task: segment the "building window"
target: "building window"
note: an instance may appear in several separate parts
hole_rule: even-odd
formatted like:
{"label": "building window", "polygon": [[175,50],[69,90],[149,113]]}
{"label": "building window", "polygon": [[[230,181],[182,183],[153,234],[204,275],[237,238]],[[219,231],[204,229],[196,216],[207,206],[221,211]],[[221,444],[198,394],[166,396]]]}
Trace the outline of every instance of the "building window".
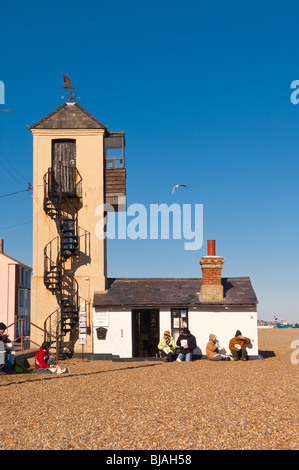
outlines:
{"label": "building window", "polygon": [[24,289],[19,289],[18,294],[19,294],[18,297],[18,308],[24,308],[25,304],[24,306]]}
{"label": "building window", "polygon": [[18,291],[18,305],[17,316],[20,315],[24,315],[29,316],[30,314],[30,290],[28,289],[19,288]]}
{"label": "building window", "polygon": [[112,133],[107,133],[104,139],[105,159],[107,169],[108,168],[121,168],[125,166],[124,157],[124,150],[125,144],[124,133],[120,132],[114,132]]}
{"label": "building window", "polygon": [[24,286],[25,288],[30,289],[31,281],[31,271],[27,269],[25,269],[24,272],[25,273]]}
{"label": "building window", "polygon": [[188,309],[177,309],[173,308],[172,310],[171,308],[171,321],[172,335],[175,341],[176,341],[179,336],[182,332],[183,328],[187,327],[188,329]]}

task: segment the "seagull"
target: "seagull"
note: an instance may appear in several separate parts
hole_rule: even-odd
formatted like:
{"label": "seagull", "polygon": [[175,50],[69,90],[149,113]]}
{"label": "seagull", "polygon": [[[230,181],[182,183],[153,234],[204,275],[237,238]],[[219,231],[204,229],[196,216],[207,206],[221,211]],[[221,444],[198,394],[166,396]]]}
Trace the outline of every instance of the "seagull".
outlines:
{"label": "seagull", "polygon": [[179,185],[175,185],[172,190],[172,194],[173,194],[175,189],[182,186],[184,187],[188,187],[186,185],[182,184],[177,184]]}

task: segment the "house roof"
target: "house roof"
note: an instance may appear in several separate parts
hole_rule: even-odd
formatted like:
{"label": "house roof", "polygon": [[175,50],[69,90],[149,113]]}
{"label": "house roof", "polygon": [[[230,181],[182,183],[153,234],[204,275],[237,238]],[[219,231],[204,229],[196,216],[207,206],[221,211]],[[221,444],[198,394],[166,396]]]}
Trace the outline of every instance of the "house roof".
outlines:
{"label": "house roof", "polygon": [[[142,307],[167,306],[180,307],[197,306],[204,305],[200,302],[198,294],[200,291],[202,283],[202,279],[198,278],[187,278],[183,279],[175,278],[147,278],[120,279],[108,278],[108,290],[104,293],[95,292],[93,304],[97,307]],[[224,288],[224,298],[223,302],[211,303],[211,305],[256,305],[258,302],[249,277],[239,277],[237,278],[222,278],[222,284]]]}
{"label": "house roof", "polygon": [[6,254],[2,252],[1,251],[0,256],[3,256],[8,259],[14,262],[14,263],[19,265],[27,269],[32,271],[32,268],[17,260]]}
{"label": "house roof", "polygon": [[106,129],[106,127],[99,121],[95,118],[76,102],[72,103],[67,102],[63,104],[53,111],[36,123],[30,126],[29,129]]}

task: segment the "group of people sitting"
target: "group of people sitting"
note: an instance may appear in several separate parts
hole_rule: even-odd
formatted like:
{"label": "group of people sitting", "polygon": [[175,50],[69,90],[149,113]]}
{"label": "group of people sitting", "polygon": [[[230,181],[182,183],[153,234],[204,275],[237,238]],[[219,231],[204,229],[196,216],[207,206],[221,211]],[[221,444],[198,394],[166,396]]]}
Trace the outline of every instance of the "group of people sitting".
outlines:
{"label": "group of people sitting", "polygon": [[[166,330],[158,345],[159,352],[163,361],[170,362],[175,360],[179,362],[186,361],[192,361],[193,356],[193,352],[197,345],[195,336],[193,336],[188,328],[184,328],[183,331],[175,342],[169,330]],[[243,335],[238,329],[235,335],[229,342],[229,347],[231,354],[227,354],[225,350],[220,344],[215,334],[210,334],[208,342],[206,346],[206,358],[212,361],[227,360],[241,360],[246,361],[247,355],[246,346],[250,344],[251,340]],[[68,368],[62,369],[57,365],[55,365],[55,357],[50,354],[50,342],[44,342],[35,356],[35,366],[38,373],[58,373],[69,372]],[[15,360],[13,345],[8,336],[4,334],[6,327],[5,323],[0,323],[0,373],[12,373]]]}
{"label": "group of people sitting", "polygon": [[[5,334],[6,326],[3,322],[0,322],[0,374],[14,374],[16,369],[15,358],[15,351],[13,343],[9,338],[9,334]],[[61,369],[59,365],[56,365],[56,361],[55,357],[50,352],[50,342],[44,342],[41,346],[38,351],[35,355],[35,368],[38,373],[52,373],[59,374],[67,372],[71,372],[67,367],[62,369]]]}
{"label": "group of people sitting", "polygon": [[[179,362],[186,361],[191,361],[193,357],[193,351],[197,345],[195,336],[191,334],[190,330],[188,328],[184,328],[182,334],[180,334],[176,342],[176,344],[168,329],[166,330],[158,345],[159,353],[163,361],[170,362],[175,360]],[[212,361],[227,360],[235,360],[233,361],[241,360],[246,361],[247,357],[246,346],[251,343],[250,339],[242,335],[241,331],[237,329],[235,336],[230,340],[229,347],[231,354],[227,354],[224,348],[220,344],[215,334],[209,334],[209,340],[206,346],[206,353],[207,359]],[[177,348],[178,350],[178,356],[177,353]]]}

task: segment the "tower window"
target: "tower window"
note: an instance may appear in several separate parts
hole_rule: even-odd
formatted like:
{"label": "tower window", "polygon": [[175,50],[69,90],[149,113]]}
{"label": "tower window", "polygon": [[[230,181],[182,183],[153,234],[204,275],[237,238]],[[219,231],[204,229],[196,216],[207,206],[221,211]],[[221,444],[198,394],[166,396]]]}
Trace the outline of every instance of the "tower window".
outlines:
{"label": "tower window", "polygon": [[125,166],[124,158],[124,151],[125,143],[124,134],[121,132],[118,133],[114,132],[115,133],[110,133],[104,138],[105,150],[105,154],[106,168],[120,168]]}

